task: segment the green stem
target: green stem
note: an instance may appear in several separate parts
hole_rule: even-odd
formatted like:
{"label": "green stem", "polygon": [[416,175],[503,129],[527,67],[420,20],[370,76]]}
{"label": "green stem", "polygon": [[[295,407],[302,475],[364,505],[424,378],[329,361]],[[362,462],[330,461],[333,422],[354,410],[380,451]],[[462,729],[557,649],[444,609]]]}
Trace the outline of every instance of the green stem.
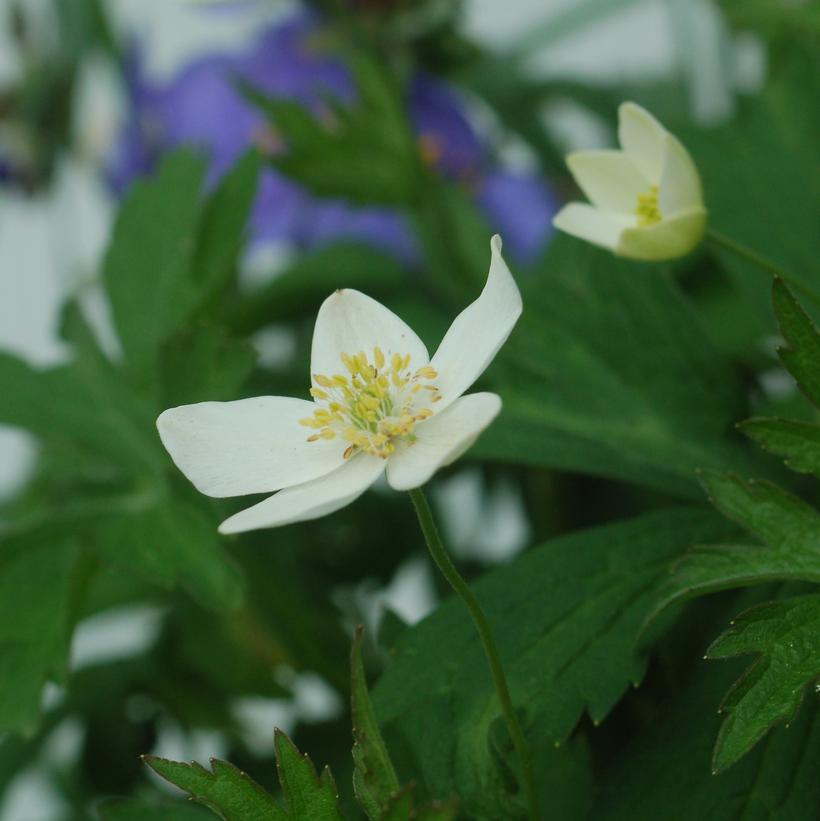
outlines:
{"label": "green stem", "polygon": [[807,285],[787,270],[729,237],[713,229],[709,229],[706,236],[717,246],[755,265],[771,275],[788,283],[820,306],[820,297]]}
{"label": "green stem", "polygon": [[477,630],[485,652],[506,723],[520,762],[530,819],[537,821],[538,813],[532,766],[525,738],[513,706],[497,647],[488,621],[476,597],[451,560],[442,543],[429,505],[422,489],[418,488],[409,492],[429,551],[434,561],[448,582],[465,603]]}

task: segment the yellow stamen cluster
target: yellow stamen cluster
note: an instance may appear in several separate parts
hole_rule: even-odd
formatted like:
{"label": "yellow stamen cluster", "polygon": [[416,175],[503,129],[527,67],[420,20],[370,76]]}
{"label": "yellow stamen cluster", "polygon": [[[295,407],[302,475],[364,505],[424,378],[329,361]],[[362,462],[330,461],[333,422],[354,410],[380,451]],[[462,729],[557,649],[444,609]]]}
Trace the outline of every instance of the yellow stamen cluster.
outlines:
{"label": "yellow stamen cluster", "polygon": [[641,227],[647,227],[662,221],[662,215],[658,200],[659,191],[658,186],[654,185],[649,188],[647,193],[638,195],[638,202],[635,213],[638,218],[638,225]]}
{"label": "yellow stamen cluster", "polygon": [[388,361],[381,348],[374,347],[371,360],[363,350],[353,355],[342,352],[340,356],[346,372],[333,375],[314,374],[310,393],[320,405],[312,416],[299,421],[301,425],[314,429],[316,433],[308,437],[308,442],[334,439],[338,436],[349,444],[343,455],[348,458],[360,450],[385,459],[395,451],[396,441],[403,438],[413,441],[415,425],[434,414],[427,404],[433,404],[441,399],[438,388],[429,382],[438,376],[433,366],[426,365],[414,371],[410,370],[410,355],[393,354]]}

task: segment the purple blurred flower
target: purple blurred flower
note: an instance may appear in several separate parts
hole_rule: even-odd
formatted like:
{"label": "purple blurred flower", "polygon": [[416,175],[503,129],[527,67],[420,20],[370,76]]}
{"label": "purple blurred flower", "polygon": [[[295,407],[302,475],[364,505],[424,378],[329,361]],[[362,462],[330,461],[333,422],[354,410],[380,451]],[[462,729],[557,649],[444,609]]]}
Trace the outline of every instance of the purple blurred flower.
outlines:
{"label": "purple blurred flower", "polygon": [[[337,58],[321,50],[322,27],[315,16],[303,13],[263,32],[254,44],[242,54],[209,55],[188,65],[172,82],[160,86],[146,79],[138,49],[132,49],[126,72],[132,105],[131,115],[109,167],[113,187],[123,192],[134,178],[148,173],[163,153],[185,143],[200,146],[210,152],[209,185],[217,182],[251,144],[271,138],[262,115],[242,97],[235,84],[239,77],[273,98],[296,100],[318,114],[327,94],[345,103],[353,100],[356,93],[347,69]],[[408,107],[425,159],[476,193],[477,202],[494,228],[501,231],[511,255],[521,260],[531,260],[551,233],[551,219],[557,206],[546,186],[535,177],[509,175],[495,168],[452,91],[439,80],[420,74],[412,83]],[[265,169],[251,222],[253,240],[286,240],[306,249],[344,238],[363,241],[390,252],[408,264],[416,263],[419,257],[412,233],[403,216],[386,208],[355,207],[343,201],[317,198],[273,169]]]}

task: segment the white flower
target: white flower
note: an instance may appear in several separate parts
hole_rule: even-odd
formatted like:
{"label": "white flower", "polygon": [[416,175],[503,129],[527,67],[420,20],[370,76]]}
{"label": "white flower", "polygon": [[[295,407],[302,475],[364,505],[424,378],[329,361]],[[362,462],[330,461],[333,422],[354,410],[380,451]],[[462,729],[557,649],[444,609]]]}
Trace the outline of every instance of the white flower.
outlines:
{"label": "white flower", "polygon": [[623,103],[619,109],[619,140],[622,150],[598,150],[573,153],[567,157],[567,164],[575,179],[592,204],[571,203],[563,207],[553,220],[554,225],[561,230],[626,257],[644,260],[670,259],[686,254],[701,241],[707,224],[701,184],[697,169],[684,146],[648,112],[634,103]]}
{"label": "white flower", "polygon": [[356,290],[338,290],[321,305],[314,329],[311,357],[313,402],[289,397],[260,397],[229,402],[205,402],[165,410],[156,421],[160,436],[176,465],[201,492],[214,498],[280,491],[227,519],[219,528],[222,533],[235,533],[316,518],[331,513],[356,499],[386,471],[388,483],[397,491],[420,487],[438,470],[463,454],[501,410],[501,398],[489,392],[462,396],[488,366],[512,330],[522,310],[521,295],[501,255],[501,239],[496,235],[491,241],[491,263],[487,282],[480,296],[456,317],[432,359],[414,331],[386,307]]}

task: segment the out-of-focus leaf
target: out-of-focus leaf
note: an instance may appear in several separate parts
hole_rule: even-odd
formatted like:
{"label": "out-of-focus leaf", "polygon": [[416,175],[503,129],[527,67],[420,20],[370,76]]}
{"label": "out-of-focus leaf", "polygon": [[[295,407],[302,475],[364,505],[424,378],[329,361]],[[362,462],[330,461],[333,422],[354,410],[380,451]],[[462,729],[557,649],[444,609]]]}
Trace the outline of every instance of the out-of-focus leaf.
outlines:
{"label": "out-of-focus leaf", "polygon": [[[694,542],[722,539],[729,531],[726,524],[707,511],[685,509],[661,512],[549,542],[479,580],[474,588],[493,626],[514,701],[531,741],[544,744],[565,739],[585,710],[595,720],[602,720],[630,685],[641,680],[646,664],[635,652],[635,642],[652,600],[652,594],[675,560]],[[466,816],[476,820],[506,818],[522,797],[509,787],[510,772],[500,773],[488,737],[501,712],[482,649],[462,601],[451,599],[419,624],[403,632],[391,652],[392,662],[374,690],[374,705],[388,744],[398,765],[397,750],[405,750],[432,796],[460,795]],[[559,792],[544,799],[552,808],[561,804]],[[515,761],[510,748],[508,767]]]}
{"label": "out-of-focus leaf", "polygon": [[[354,639],[351,655],[351,700],[354,744],[353,749],[354,768],[353,785],[358,802],[371,821],[379,821],[399,790],[399,782],[380,732],[368,692],[361,655],[361,647],[363,631],[359,626]],[[411,796],[408,811],[413,805]]]}
{"label": "out-of-focus leaf", "polygon": [[803,473],[810,473],[820,479],[820,426],[811,423],[775,418],[756,418],[740,423],[737,427],[768,452],[784,457],[786,466],[795,471]]}
{"label": "out-of-focus leaf", "polygon": [[201,304],[219,295],[234,275],[245,237],[247,221],[254,203],[261,164],[261,158],[256,151],[249,151],[224,178],[203,208],[193,266],[193,277],[200,292],[198,300]]}
{"label": "out-of-focus leaf", "polygon": [[166,335],[178,327],[196,304],[198,293],[192,271],[199,226],[201,189],[205,170],[205,161],[184,149],[166,158],[156,177],[136,183],[119,213],[105,262],[104,277],[115,325],[128,362],[139,382],[147,382],[155,366],[160,344]]}
{"label": "out-of-focus leaf", "polygon": [[144,762],[163,778],[189,793],[192,798],[210,808],[227,821],[288,821],[288,816],[262,788],[248,776],[229,763],[211,758],[211,771],[196,763],[186,764],[146,755]]}
{"label": "out-of-focus leaf", "polygon": [[212,520],[196,508],[180,501],[161,501],[153,507],[133,516],[121,515],[103,523],[99,530],[98,550],[110,561],[138,572],[155,582],[168,587],[180,584],[205,605],[213,608],[232,609],[240,605],[243,597],[243,583],[241,573],[225,553]]}
{"label": "out-of-focus leaf", "polygon": [[59,680],[64,677],[71,628],[74,617],[72,595],[75,579],[76,547],[72,540],[64,538],[54,544],[23,539],[14,544],[5,539],[0,557],[0,709],[0,729],[31,733],[39,717],[42,688],[48,678]]}
{"label": "out-of-focus leaf", "polygon": [[247,333],[271,323],[289,321],[315,313],[323,300],[337,288],[356,288],[375,298],[391,292],[403,283],[405,276],[400,264],[392,256],[363,245],[339,242],[323,247],[299,257],[269,283],[227,306],[225,310],[225,321],[236,333]]}
{"label": "out-of-focus leaf", "polygon": [[651,616],[673,603],[716,591],[780,580],[820,582],[820,515],[806,503],[769,482],[747,481],[718,473],[706,473],[703,477],[704,485],[714,505],[723,513],[763,541],[765,545],[735,545],[697,546],[684,556],[658,591],[657,604]]}
{"label": "out-of-focus leaf", "polygon": [[171,802],[159,803],[135,799],[131,800],[114,800],[105,802],[99,809],[100,818],[104,821],[213,821],[214,815],[207,810],[187,802]]}
{"label": "out-of-focus leaf", "polygon": [[733,686],[722,703],[720,712],[726,716],[719,732],[714,755],[714,770],[726,769],[744,755],[778,722],[793,723],[806,692],[820,677],[820,596],[813,595],[767,603],[746,611],[734,619],[731,627],[712,644],[707,652],[708,658],[721,659],[739,655],[754,654],[760,657]]}
{"label": "out-of-focus leaf", "polygon": [[505,405],[501,416],[479,439],[473,454],[499,460],[546,466],[622,479],[681,496],[699,496],[695,470],[704,467],[744,468],[749,460],[733,430],[734,422],[745,415],[739,377],[712,345],[692,309],[659,269],[628,263],[566,236],[555,238],[535,279],[523,287],[524,313],[492,372]]}
{"label": "out-of-focus leaf", "polygon": [[781,331],[789,346],[778,350],[781,360],[792,375],[807,398],[816,406],[820,408],[820,332],[782,281],[778,279],[774,284],[772,292],[774,309]]}
{"label": "out-of-focus leaf", "polygon": [[44,439],[74,442],[91,451],[137,471],[157,473],[163,469],[165,462],[156,438],[152,434],[151,414],[109,368],[98,368],[85,357],[70,365],[43,370],[36,370],[17,358],[0,352],[0,385],[6,386],[0,393],[0,422],[25,429]]}
{"label": "out-of-focus leaf", "polygon": [[666,821],[696,821],[708,819],[737,819],[741,821],[817,821],[820,817],[820,780],[816,777],[820,764],[820,711],[814,703],[807,705],[798,719],[788,729],[777,728],[741,762],[716,776],[711,773],[712,746],[720,720],[715,709],[721,694],[737,674],[736,664],[701,665],[694,672],[690,684],[662,711],[656,724],[613,757],[601,780],[594,808],[589,817],[601,821],[634,821],[637,811],[640,818],[662,818]]}
{"label": "out-of-focus leaf", "polygon": [[284,137],[286,149],[270,161],[285,174],[297,180],[319,195],[343,198],[366,205],[377,203],[399,205],[411,202],[416,191],[420,161],[407,119],[400,90],[394,87],[387,72],[360,53],[349,57],[357,88],[359,98],[348,106],[327,98],[325,116],[318,119],[301,105],[291,101],[269,98],[250,87],[244,87],[245,95],[267,115],[276,131]]}
{"label": "out-of-focus leaf", "polygon": [[256,352],[252,345],[242,340],[232,340],[221,327],[200,325],[172,335],[163,345],[160,368],[162,407],[168,407],[204,401],[225,401],[236,398],[238,391],[253,369],[256,358]]}

